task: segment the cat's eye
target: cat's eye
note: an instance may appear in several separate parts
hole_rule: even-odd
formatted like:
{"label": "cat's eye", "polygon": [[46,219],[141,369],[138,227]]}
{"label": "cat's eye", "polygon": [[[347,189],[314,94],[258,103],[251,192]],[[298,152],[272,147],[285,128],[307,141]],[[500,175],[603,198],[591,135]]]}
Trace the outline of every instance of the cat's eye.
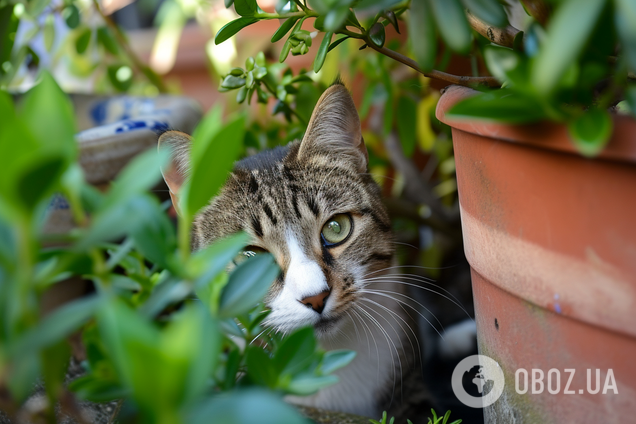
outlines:
{"label": "cat's eye", "polygon": [[257,254],[266,252],[265,250],[259,247],[255,246],[247,246],[245,249],[237,254],[233,260],[234,265],[238,265],[243,262],[249,258],[256,256]]}
{"label": "cat's eye", "polygon": [[347,214],[339,214],[329,218],[322,228],[321,236],[325,245],[329,247],[343,243],[352,232],[353,225],[351,217]]}

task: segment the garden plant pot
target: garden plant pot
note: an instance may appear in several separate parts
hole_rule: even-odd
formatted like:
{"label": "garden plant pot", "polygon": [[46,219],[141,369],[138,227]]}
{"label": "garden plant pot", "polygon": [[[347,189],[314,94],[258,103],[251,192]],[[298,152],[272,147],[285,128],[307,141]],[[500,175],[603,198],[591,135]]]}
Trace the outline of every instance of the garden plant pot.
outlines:
{"label": "garden plant pot", "polygon": [[[436,113],[438,119],[452,127],[465,254],[470,264],[480,353],[496,360],[504,371],[505,385],[502,397],[484,410],[485,423],[604,423],[633,422],[636,411],[636,121],[626,116],[615,115],[613,135],[605,149],[594,159],[586,158],[577,153],[564,126],[552,123],[509,125],[480,121],[451,119],[445,115],[455,103],[477,92],[467,88],[454,86],[448,88],[439,101]],[[596,370],[600,370],[597,394],[596,377]],[[527,386],[524,386],[524,371],[528,372]]]}

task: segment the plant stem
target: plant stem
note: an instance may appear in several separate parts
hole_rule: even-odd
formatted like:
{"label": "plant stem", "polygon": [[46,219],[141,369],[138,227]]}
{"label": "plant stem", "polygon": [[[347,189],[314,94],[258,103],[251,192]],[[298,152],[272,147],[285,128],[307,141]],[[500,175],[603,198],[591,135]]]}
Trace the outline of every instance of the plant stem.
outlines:
{"label": "plant stem", "polygon": [[107,25],[111,30],[115,36],[115,37],[137,70],[146,76],[150,82],[158,88],[161,93],[167,92],[167,88],[161,77],[157,74],[136,55],[122,31],[109,16],[105,15],[100,6],[98,0],[93,0],[93,3],[97,11]]}
{"label": "plant stem", "polygon": [[514,44],[514,39],[520,31],[517,29],[509,25],[502,28],[494,27],[487,24],[476,17],[468,11],[466,13],[469,24],[476,32],[498,45],[512,48]]}
{"label": "plant stem", "polygon": [[371,48],[382,54],[406,65],[425,76],[431,78],[442,80],[450,83],[469,87],[477,85],[483,85],[491,87],[500,87],[501,85],[494,77],[486,76],[481,77],[459,76],[450,74],[436,70],[432,70],[428,72],[423,71],[415,61],[397,52],[384,47],[379,47],[372,42],[367,35],[363,39],[367,44]]}

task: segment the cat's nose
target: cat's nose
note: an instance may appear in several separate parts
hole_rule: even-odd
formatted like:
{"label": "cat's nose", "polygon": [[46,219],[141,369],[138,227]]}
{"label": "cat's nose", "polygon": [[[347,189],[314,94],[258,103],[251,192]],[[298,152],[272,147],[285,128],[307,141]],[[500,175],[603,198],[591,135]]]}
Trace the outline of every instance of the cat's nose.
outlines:
{"label": "cat's nose", "polygon": [[307,297],[300,300],[301,303],[308,307],[310,307],[319,314],[323,311],[326,300],[331,291],[327,290],[315,295]]}

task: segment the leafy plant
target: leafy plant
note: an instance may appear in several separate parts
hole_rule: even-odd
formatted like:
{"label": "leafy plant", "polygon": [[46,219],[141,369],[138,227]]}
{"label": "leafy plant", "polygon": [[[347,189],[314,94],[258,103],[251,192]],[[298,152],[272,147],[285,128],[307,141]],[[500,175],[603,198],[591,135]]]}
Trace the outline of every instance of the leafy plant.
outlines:
{"label": "leafy plant", "polygon": [[[636,116],[635,92],[636,46],[636,7],[629,0],[593,0],[583,4],[576,0],[522,0],[529,15],[528,30],[523,32],[509,25],[502,6],[495,0],[482,1],[436,0],[409,2],[396,0],[382,1],[333,1],[323,0],[279,2],[275,14],[262,11],[254,0],[243,0],[234,3],[236,11],[241,17],[227,24],[216,35],[215,42],[220,44],[244,28],[261,20],[278,19],[283,23],[272,37],[272,43],[281,40],[289,33],[281,51],[280,62],[284,61],[290,51],[296,55],[308,54],[313,35],[301,27],[305,20],[312,19],[314,28],[325,34],[314,59],[313,70],[319,72],[328,53],[346,40],[356,40],[362,43],[360,49],[369,47],[412,68],[423,75],[457,84],[475,86],[487,92],[456,105],[449,114],[457,118],[476,118],[516,124],[548,120],[566,123],[573,142],[583,155],[593,156],[602,149],[612,133],[612,122],[608,108],[625,98],[627,108]],[[456,76],[436,70],[438,36],[449,49],[461,54],[472,52],[475,58],[481,56],[494,77]],[[412,59],[386,46],[386,27],[390,25],[400,32],[400,21],[406,14],[408,18]],[[494,91],[488,91],[487,87],[504,87]]]}
{"label": "leafy plant", "polygon": [[[167,161],[167,152],[151,150],[135,158],[119,175],[105,194],[85,183],[77,159],[72,105],[49,74],[43,73],[41,80],[16,106],[9,95],[0,91],[0,111],[7,120],[0,130],[0,153],[8,160],[0,179],[0,393],[0,408],[12,417],[32,392],[37,377],[42,375],[49,403],[39,412],[50,422],[55,422],[55,406],[59,404],[63,413],[81,420],[81,413],[68,396],[99,402],[115,400],[124,405],[130,420],[161,423],[208,422],[210,414],[228,423],[277,422],[301,423],[305,421],[280,399],[283,394],[308,395],[338,380],[330,373],[352,361],[354,352],[319,352],[311,329],[301,329],[284,339],[270,334],[260,325],[268,313],[259,302],[280,271],[270,254],[259,255],[234,266],[231,262],[247,242],[246,234],[238,234],[196,252],[190,252],[190,224],[192,216],[217,192],[241,148],[245,127],[242,114],[221,123],[219,110],[212,110],[196,130],[192,152],[193,175],[203,174],[187,183],[178,234],[157,199],[146,192],[161,178],[159,167]],[[45,294],[71,277],[91,281],[94,293],[67,303],[42,316]],[[63,194],[79,227],[66,234],[46,234],[42,227],[51,198]],[[69,335],[80,332],[84,374],[66,387],[63,380],[70,356]],[[245,413],[245,402],[262,407],[257,413]]]}
{"label": "leafy plant", "polygon": [[[445,416],[438,417],[434,409],[431,408],[432,418],[428,418],[428,424],[460,424],[463,420],[459,419],[449,423],[448,422],[451,412],[449,409],[444,415]],[[394,417],[388,418],[386,411],[384,411],[382,417],[380,421],[374,420],[373,419],[369,420],[372,424],[394,424]],[[407,424],[413,424],[411,420],[407,420]]]}

